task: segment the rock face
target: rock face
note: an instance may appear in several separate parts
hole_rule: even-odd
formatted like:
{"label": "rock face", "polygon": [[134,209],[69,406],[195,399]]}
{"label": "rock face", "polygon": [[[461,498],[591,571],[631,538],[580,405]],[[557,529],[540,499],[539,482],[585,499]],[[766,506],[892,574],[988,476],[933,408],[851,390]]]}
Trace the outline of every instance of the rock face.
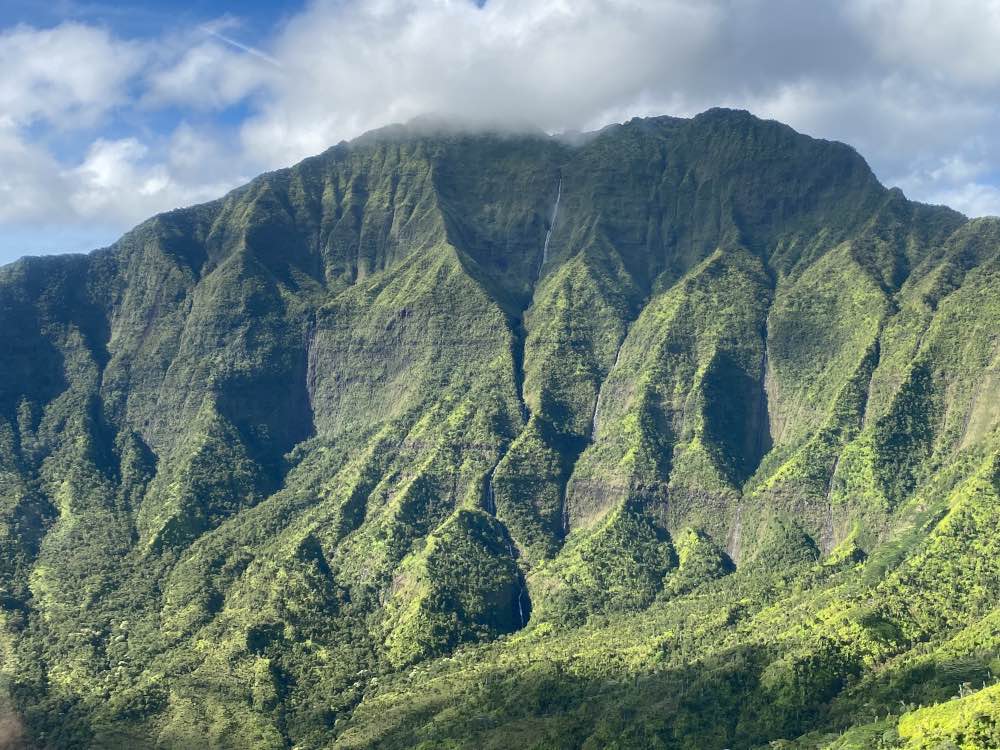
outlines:
{"label": "rock face", "polygon": [[[255,181],[215,202],[158,216],[92,255],[25,259],[0,269],[0,708],[41,747],[159,747],[494,746],[750,747],[808,735],[836,747],[924,746],[945,730],[925,708],[996,669],[1000,480],[1000,222],[913,203],[880,185],[855,151],[740,112],[715,109],[691,119],[641,118],[570,143],[543,135],[475,134],[413,126],[383,129]],[[984,730],[971,702],[955,708],[955,732]]]}

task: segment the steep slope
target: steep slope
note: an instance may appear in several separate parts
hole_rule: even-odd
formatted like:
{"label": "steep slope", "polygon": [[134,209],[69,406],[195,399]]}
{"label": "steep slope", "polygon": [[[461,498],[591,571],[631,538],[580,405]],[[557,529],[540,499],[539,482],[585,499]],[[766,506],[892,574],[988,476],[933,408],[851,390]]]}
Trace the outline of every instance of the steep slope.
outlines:
{"label": "steep slope", "polygon": [[26,259],[0,270],[0,690],[34,742],[51,747],[597,746],[646,747],[874,747],[921,747],[961,735],[989,737],[997,654],[995,551],[1000,404],[1000,224],[910,202],[880,185],[855,151],[737,111],[712,110],[692,119],[637,119],[570,143],[540,134],[465,133],[425,124],[384,129],[257,180],[216,202],[158,216],[92,255]]}

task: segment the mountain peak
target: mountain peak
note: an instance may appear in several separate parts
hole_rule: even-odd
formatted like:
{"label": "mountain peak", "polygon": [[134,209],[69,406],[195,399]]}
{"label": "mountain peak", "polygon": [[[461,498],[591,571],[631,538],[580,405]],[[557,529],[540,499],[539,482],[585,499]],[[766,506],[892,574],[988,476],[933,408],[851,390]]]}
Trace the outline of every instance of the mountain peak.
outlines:
{"label": "mountain peak", "polygon": [[762,747],[850,733],[891,745],[906,734],[938,732],[937,710],[958,710],[964,737],[983,736],[992,694],[987,686],[1000,586],[997,377],[998,224],[919,204],[881,186],[856,152],[740,111],[715,109],[692,118],[640,118],[580,137],[484,130],[432,118],[379,130],[257,179],[214,202],[158,215],[96,254],[19,262],[0,273],[0,653],[7,654],[0,705],[21,715],[32,739],[47,746],[263,747],[564,746]]}

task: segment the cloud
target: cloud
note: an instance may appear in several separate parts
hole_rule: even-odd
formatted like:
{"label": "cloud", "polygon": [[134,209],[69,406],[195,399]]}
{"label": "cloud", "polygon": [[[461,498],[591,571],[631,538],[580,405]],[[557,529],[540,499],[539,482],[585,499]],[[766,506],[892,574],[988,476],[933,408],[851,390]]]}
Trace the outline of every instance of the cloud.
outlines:
{"label": "cloud", "polygon": [[481,8],[465,0],[328,0],[313,3],[304,13],[292,20],[274,42],[273,53],[282,64],[284,75],[273,79],[262,110],[243,128],[246,147],[275,161],[289,162],[372,127],[429,112],[497,123],[528,122],[550,130],[593,128],[638,114],[692,114],[718,104],[741,106],[776,98],[781,92],[834,90],[848,80],[863,78],[877,56],[851,16],[836,2],[801,3],[796,0],[582,0],[539,4],[530,0],[491,0]]}
{"label": "cloud", "polygon": [[[228,22],[228,18],[223,20],[199,26],[199,30],[235,49],[249,54],[275,67],[281,67],[281,63],[275,58],[255,47],[245,44],[222,33],[225,29],[233,24]],[[235,24],[238,28],[238,23]]]}
{"label": "cloud", "polygon": [[[917,199],[960,198],[982,190],[960,191],[933,167],[949,160],[1000,164],[1000,57],[993,54],[1000,0],[960,0],[946,8],[923,0],[818,0],[809,4],[793,0],[584,0],[544,3],[527,0],[490,0],[482,8],[464,0],[319,0],[285,26],[269,50],[282,65],[281,73],[262,83],[268,93],[242,130],[243,148],[271,166],[289,163],[371,128],[430,112],[492,123],[531,123],[550,130],[595,128],[636,115],[665,114],[690,115],[716,105],[748,108],[761,116],[777,118],[813,135],[846,141],[862,151],[885,182],[904,185]],[[978,212],[992,203],[962,198],[961,209]]]}
{"label": "cloud", "polygon": [[[82,218],[127,223],[163,210],[210,200],[219,196],[236,185],[234,180],[213,182],[206,180],[205,167],[209,166],[218,148],[183,125],[174,135],[173,146],[165,160],[150,159],[149,149],[134,138],[111,140],[100,139],[91,144],[83,163],[61,175],[69,192],[69,203],[75,215]],[[198,159],[194,181],[181,180],[179,176],[191,171]]]}
{"label": "cloud", "polygon": [[1000,186],[986,181],[995,170],[987,162],[968,162],[964,156],[959,155],[945,158],[938,162],[904,176],[898,182],[903,189],[912,193],[922,195],[927,202],[948,205],[971,216],[1000,215]]}
{"label": "cloud", "polygon": [[[0,263],[30,252],[83,248],[82,241],[105,245],[140,220],[161,211],[215,198],[256,173],[232,147],[209,127],[197,132],[184,120],[165,132],[142,124],[159,110],[179,103],[192,110],[191,92],[201,93],[206,110],[239,101],[258,85],[257,73],[242,64],[231,64],[232,53],[197,29],[159,40],[139,42],[117,39],[109,30],[66,22],[49,30],[22,26],[0,32],[0,170]],[[132,125],[136,135],[109,138],[102,133]],[[216,74],[211,86],[205,86],[209,74],[198,69],[201,63]]]}
{"label": "cloud", "polygon": [[1000,58],[993,50],[1000,33],[1000,0],[959,0],[946,4],[916,0],[709,0],[486,0],[314,0],[263,38],[248,37],[239,19],[228,15],[142,41],[123,40],[107,29],[69,22],[48,30],[17,26],[0,33],[0,255],[6,227],[22,228],[62,212],[64,225],[126,227],[157,211],[214,196],[257,172],[286,165],[375,127],[429,113],[482,123],[562,129],[590,129],[641,114],[690,115],[715,105],[744,107],[813,135],[846,141],[858,148],[886,184],[898,184],[914,198],[950,204],[973,215],[1000,211]]}
{"label": "cloud", "polygon": [[975,183],[970,183],[948,189],[937,189],[924,195],[926,201],[930,203],[946,205],[973,217],[990,216],[1000,216],[1000,188],[993,184]]}
{"label": "cloud", "polygon": [[9,121],[18,125],[27,125],[40,120],[59,127],[77,127],[90,123],[127,98],[126,84],[142,67],[145,55],[143,46],[114,38],[107,30],[74,23],[67,23],[54,28],[41,30],[19,25],[0,34],[0,110]]}
{"label": "cloud", "polygon": [[280,63],[265,52],[234,39],[229,33],[238,33],[240,21],[228,15],[162,40],[156,47],[155,61],[145,75],[142,103],[149,108],[180,104],[200,109],[223,109],[241,101],[258,91],[274,74]]}
{"label": "cloud", "polygon": [[1000,83],[1000,56],[996,55],[997,41],[1000,36],[1000,0],[951,0],[945,3],[928,0],[850,0],[845,7],[861,33],[865,34],[881,60],[890,65],[903,66],[919,73],[948,83],[990,87]]}
{"label": "cloud", "polygon": [[6,124],[0,121],[0,234],[5,225],[12,222],[42,220],[47,216],[65,210],[60,182],[60,165],[44,148],[26,142],[8,120]]}
{"label": "cloud", "polygon": [[173,133],[166,148],[155,152],[135,138],[94,140],[79,163],[68,167],[58,161],[45,149],[22,139],[13,128],[0,125],[0,262],[7,262],[24,254],[59,251],[82,251],[109,244],[127,228],[158,212],[213,199],[253,177],[253,171],[239,172],[239,162],[228,157],[231,149],[182,123]]}
{"label": "cloud", "polygon": [[708,3],[673,0],[645,2],[597,0],[539,3],[528,0],[493,0],[481,8],[466,0],[372,0],[365,2],[320,2],[290,21],[273,46],[273,55],[281,61],[283,75],[271,82],[271,92],[261,112],[243,129],[246,147],[274,161],[292,161],[367,129],[429,113],[491,123],[529,123],[548,129],[577,128],[594,120],[601,112],[626,109],[650,94],[661,94],[664,81],[696,75],[700,51],[711,46],[720,24],[719,7]]}

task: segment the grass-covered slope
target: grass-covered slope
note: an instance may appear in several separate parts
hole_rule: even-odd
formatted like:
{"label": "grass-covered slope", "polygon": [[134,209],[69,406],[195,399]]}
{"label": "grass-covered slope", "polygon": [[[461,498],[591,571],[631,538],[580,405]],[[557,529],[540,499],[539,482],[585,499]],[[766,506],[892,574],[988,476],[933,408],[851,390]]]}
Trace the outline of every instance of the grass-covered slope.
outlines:
{"label": "grass-covered slope", "polygon": [[288,748],[352,747],[987,748],[997,745],[1000,599],[1000,223],[914,203],[880,186],[856,152],[738,112],[715,109],[692,119],[639,119],[569,142],[543,135],[470,134],[424,124],[384,129],[253,182],[216,202],[157,216],[95,254],[22,260],[0,271],[0,727],[39,747]]}

